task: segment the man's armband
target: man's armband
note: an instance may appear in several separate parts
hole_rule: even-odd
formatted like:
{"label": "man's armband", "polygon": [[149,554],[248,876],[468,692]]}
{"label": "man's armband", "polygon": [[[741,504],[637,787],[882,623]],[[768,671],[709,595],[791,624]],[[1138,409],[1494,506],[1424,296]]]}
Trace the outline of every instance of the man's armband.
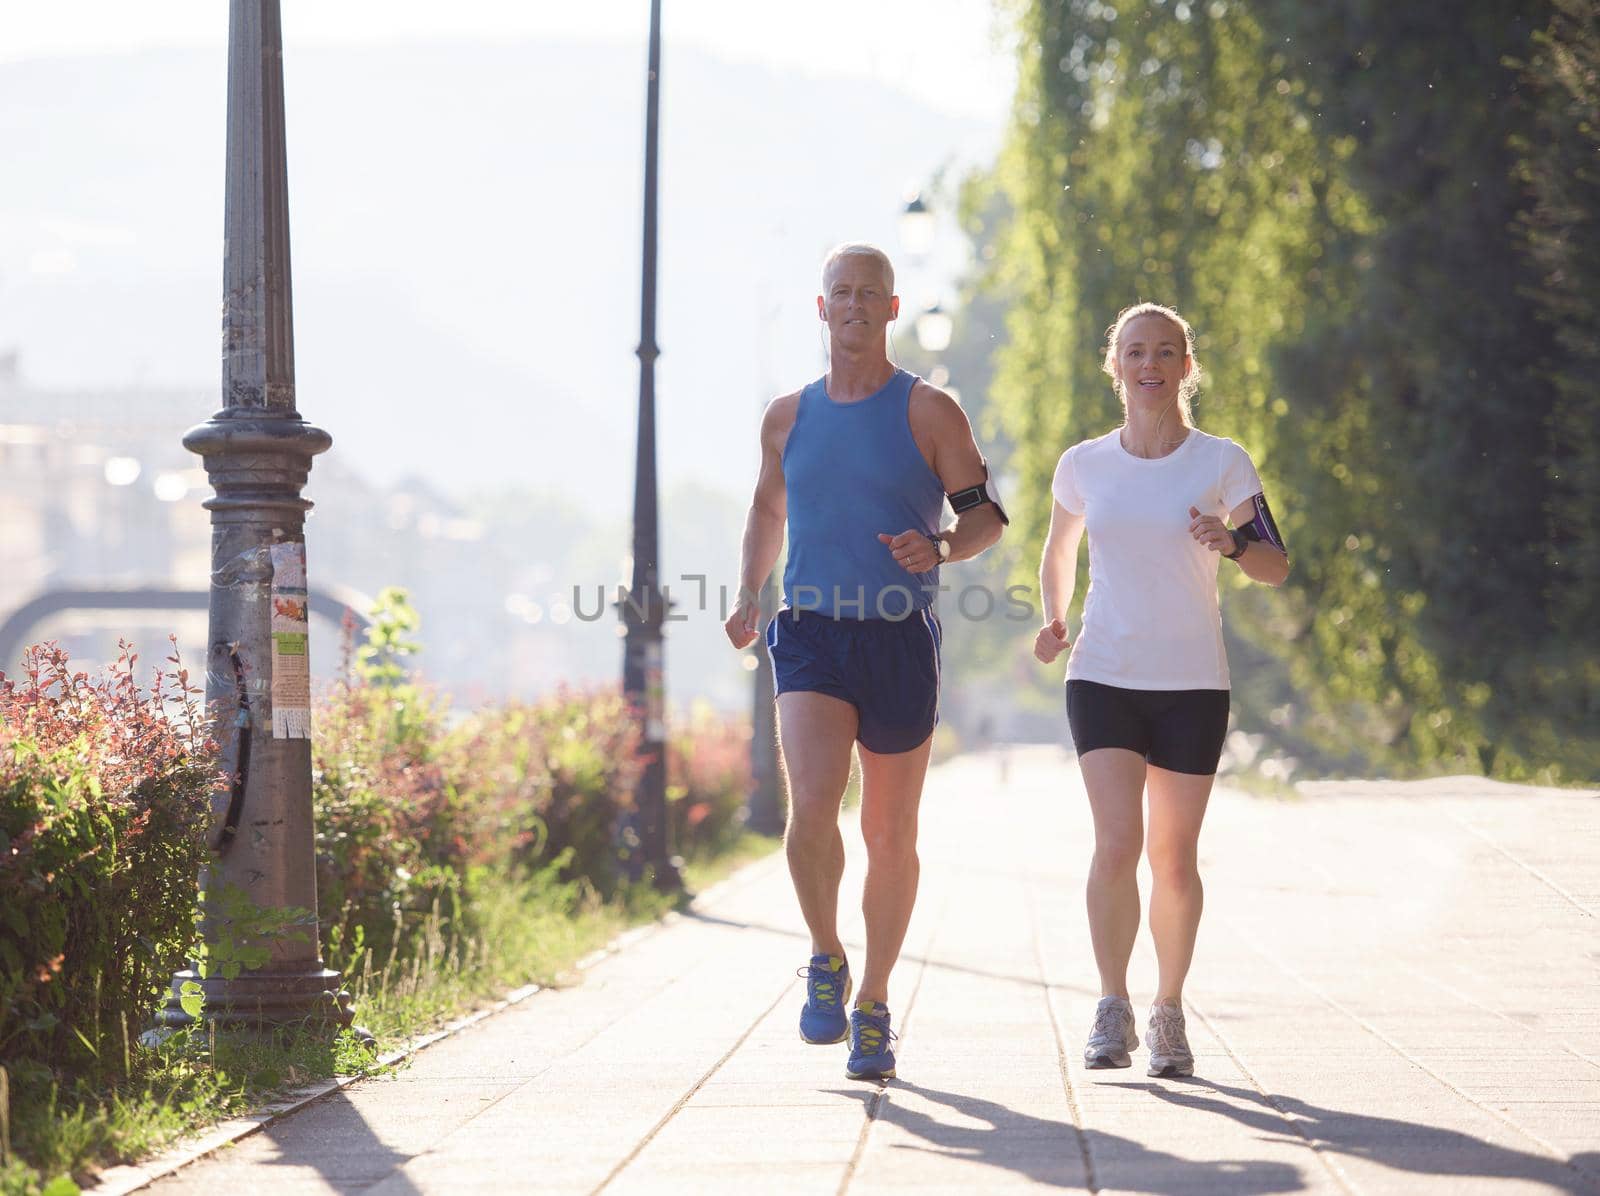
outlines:
{"label": "man's armband", "polygon": [[993,504],[1003,525],[1009,525],[1009,520],[1001,503],[988,468],[985,462],[985,479],[982,484],[964,489],[947,495],[952,509],[957,515],[987,503]]}

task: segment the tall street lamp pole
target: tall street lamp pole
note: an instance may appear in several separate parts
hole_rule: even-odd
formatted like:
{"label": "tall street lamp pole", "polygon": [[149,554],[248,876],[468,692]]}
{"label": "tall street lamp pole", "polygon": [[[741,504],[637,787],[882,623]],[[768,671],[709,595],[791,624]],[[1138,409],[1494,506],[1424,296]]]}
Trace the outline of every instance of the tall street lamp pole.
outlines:
{"label": "tall street lamp pole", "polygon": [[227,975],[180,972],[160,1021],[170,1027],[193,1021],[195,985],[204,993],[200,1017],[222,1025],[351,1025],[349,997],[320,957],[314,863],[304,522],[311,503],[300,496],[315,455],[331,447],[331,436],[301,419],[295,397],[280,0],[231,0],[227,115],[222,410],[188,432],[182,443],[202,457],[216,496],[205,503],[212,525],[207,699],[216,719],[232,784],[217,795],[213,862],[205,869],[203,929],[212,957],[248,965]]}
{"label": "tall street lamp pole", "polygon": [[657,888],[676,891],[683,884],[668,850],[665,784],[665,710],[662,627],[667,613],[659,582],[659,561],[655,429],[656,294],[659,82],[660,72],[660,0],[651,0],[648,60],[641,305],[640,371],[631,591],[621,610],[626,629],[623,674],[623,690],[640,723],[642,747],[647,762],[635,797],[643,862],[652,869]]}

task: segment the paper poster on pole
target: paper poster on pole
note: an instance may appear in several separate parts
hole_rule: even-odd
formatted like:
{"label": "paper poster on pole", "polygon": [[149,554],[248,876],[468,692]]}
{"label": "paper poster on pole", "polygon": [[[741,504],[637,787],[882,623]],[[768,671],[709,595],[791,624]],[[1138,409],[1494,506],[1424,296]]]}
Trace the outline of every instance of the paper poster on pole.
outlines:
{"label": "paper poster on pole", "polygon": [[283,542],[270,545],[273,570],[271,592],[272,684],[272,733],[274,738],[309,739],[311,734],[307,579],[304,542]]}
{"label": "paper poster on pole", "polygon": [[666,732],[663,669],[663,645],[659,642],[650,642],[645,645],[645,703],[646,723],[645,738],[648,743],[664,743]]}

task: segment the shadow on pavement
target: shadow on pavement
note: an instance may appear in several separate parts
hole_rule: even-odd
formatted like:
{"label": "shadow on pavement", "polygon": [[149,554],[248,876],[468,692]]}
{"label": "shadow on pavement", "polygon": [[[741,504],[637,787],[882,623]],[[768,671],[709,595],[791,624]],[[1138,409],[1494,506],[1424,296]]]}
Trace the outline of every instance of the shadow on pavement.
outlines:
{"label": "shadow on pavement", "polygon": [[[876,1119],[915,1134],[941,1156],[971,1160],[1057,1187],[1085,1187],[1085,1162],[1077,1132],[1070,1123],[1019,1113],[993,1101],[898,1080],[880,1092],[875,1086],[832,1090],[838,1094],[861,1099],[870,1117],[876,1105]],[[1299,1167],[1269,1160],[1193,1160],[1093,1129],[1085,1133],[1092,1157],[1114,1155],[1119,1171],[1135,1177],[1136,1190],[1159,1196],[1209,1190],[1243,1196],[1299,1191],[1306,1185]],[[989,1123],[983,1126],[953,1125],[895,1101],[895,1095],[908,1091],[969,1118]],[[1102,1186],[1105,1176],[1096,1176],[1095,1188]]]}
{"label": "shadow on pavement", "polygon": [[[279,1154],[263,1161],[263,1165],[315,1170],[330,1190],[337,1192],[365,1191],[380,1184],[385,1196],[420,1196],[420,1190],[399,1170],[415,1156],[397,1151],[381,1140],[343,1089],[264,1129],[260,1137],[273,1143]],[[279,1181],[271,1180],[268,1190],[274,1190]]]}
{"label": "shadow on pavement", "polygon": [[[1318,1150],[1370,1160],[1391,1169],[1429,1175],[1529,1180],[1545,1184],[1558,1191],[1600,1194],[1600,1154],[1579,1154],[1566,1163],[1551,1157],[1498,1146],[1462,1132],[1414,1122],[1320,1107],[1291,1096],[1272,1094],[1265,1098],[1274,1108],[1265,1107],[1260,1093],[1196,1077],[1176,1085],[1150,1085],[1152,1093],[1166,1102],[1224,1115],[1265,1133],[1298,1138],[1278,1110],[1289,1113]],[[1243,1102],[1243,1106],[1201,1094],[1204,1089]]]}

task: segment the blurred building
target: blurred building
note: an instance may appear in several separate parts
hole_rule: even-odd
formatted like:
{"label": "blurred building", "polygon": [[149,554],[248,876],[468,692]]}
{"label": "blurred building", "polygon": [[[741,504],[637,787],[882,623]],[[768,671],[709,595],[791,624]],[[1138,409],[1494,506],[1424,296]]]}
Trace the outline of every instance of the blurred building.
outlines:
{"label": "blurred building", "polygon": [[[199,504],[209,490],[204,471],[178,442],[179,435],[206,407],[207,396],[177,390],[63,391],[37,389],[24,383],[15,353],[0,358],[0,613],[7,614],[46,590],[85,587],[204,587],[208,573],[209,517]],[[85,623],[70,620],[73,637],[83,634]]]}
{"label": "blurred building", "polygon": [[[572,606],[574,586],[582,587],[584,613],[592,617],[597,586],[613,591],[625,574],[624,529],[592,521],[579,509],[530,492],[496,496],[474,511],[420,479],[379,488],[345,467],[338,450],[339,428],[334,449],[315,460],[306,493],[317,505],[307,524],[308,562],[313,586],[343,585],[373,597],[385,586],[404,586],[422,617],[420,671],[463,704],[550,692],[560,685],[616,684],[622,650],[612,609],[596,620],[579,619]],[[207,587],[210,554],[209,483],[198,459],[181,447],[183,431],[207,418],[218,405],[216,394],[200,389],[57,390],[29,385],[14,354],[0,357],[0,620],[45,591],[82,588]],[[146,662],[166,656],[166,634],[175,633],[190,664],[203,659],[207,621],[202,613],[74,612],[34,627],[29,640],[56,639],[75,657],[91,663],[113,659],[119,635],[135,640]],[[674,700],[706,696],[730,707],[748,701],[726,648],[672,658]],[[313,624],[313,675],[331,678],[344,657],[338,630]],[[719,536],[738,549],[734,532]]]}

